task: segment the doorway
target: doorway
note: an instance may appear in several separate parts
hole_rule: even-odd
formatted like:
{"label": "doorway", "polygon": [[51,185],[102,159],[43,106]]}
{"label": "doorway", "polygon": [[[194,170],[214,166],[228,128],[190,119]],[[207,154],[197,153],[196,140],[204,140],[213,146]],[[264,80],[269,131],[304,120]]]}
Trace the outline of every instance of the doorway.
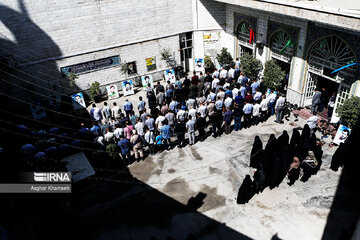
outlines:
{"label": "doorway", "polygon": [[180,50],[181,65],[186,73],[190,71],[192,61],[193,39],[192,35],[193,36],[192,32],[188,32],[186,33],[180,34],[179,38]]}
{"label": "doorway", "polygon": [[283,81],[283,85],[282,85],[281,89],[287,89],[287,85],[288,85],[290,71],[291,61],[289,62],[285,62],[280,60],[273,57],[272,59],[275,60],[276,63],[279,67],[280,65],[281,70],[285,72],[285,76]]}

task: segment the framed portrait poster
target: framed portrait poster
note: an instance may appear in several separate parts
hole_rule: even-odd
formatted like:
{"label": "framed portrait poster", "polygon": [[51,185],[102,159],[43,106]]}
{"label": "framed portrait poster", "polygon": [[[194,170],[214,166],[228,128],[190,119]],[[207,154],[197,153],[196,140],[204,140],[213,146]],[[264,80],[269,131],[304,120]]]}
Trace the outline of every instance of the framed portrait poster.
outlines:
{"label": "framed portrait poster", "polygon": [[350,134],[351,133],[351,129],[343,125],[340,125],[337,131],[333,141],[335,144],[340,145],[340,143],[344,143]]}
{"label": "framed portrait poster", "polygon": [[166,82],[169,81],[172,83],[175,83],[175,73],[174,69],[168,69],[170,70],[165,70],[164,73],[164,77]]}
{"label": "framed portrait poster", "polygon": [[127,81],[123,81],[122,84],[122,89],[125,97],[126,96],[134,94],[133,83],[133,81],[131,80],[125,80]]}
{"label": "framed portrait poster", "polygon": [[115,99],[115,98],[119,98],[119,94],[118,92],[117,85],[115,84],[111,85],[106,87],[108,96],[108,100]]}
{"label": "framed portrait poster", "polygon": [[200,58],[196,58],[198,59],[195,59],[195,71],[198,72],[203,72],[204,70],[204,59]]}
{"label": "framed portrait poster", "polygon": [[86,104],[82,92],[78,92],[80,93],[76,93],[71,96],[72,102],[74,109],[75,110],[86,108]]}
{"label": "framed portrait poster", "polygon": [[129,62],[128,65],[128,73],[129,75],[134,74],[138,73],[137,72],[136,63],[134,60],[133,62]]}
{"label": "framed portrait poster", "polygon": [[145,88],[149,87],[153,88],[154,87],[153,84],[153,80],[151,75],[146,75],[141,77],[142,82],[142,86]]}

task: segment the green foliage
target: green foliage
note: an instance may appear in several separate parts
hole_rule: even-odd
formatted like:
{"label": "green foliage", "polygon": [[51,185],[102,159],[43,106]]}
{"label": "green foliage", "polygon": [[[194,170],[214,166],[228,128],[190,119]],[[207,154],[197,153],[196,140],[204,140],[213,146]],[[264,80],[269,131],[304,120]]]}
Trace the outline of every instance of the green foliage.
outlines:
{"label": "green foliage", "polygon": [[221,65],[225,65],[225,66],[229,65],[233,63],[233,59],[231,55],[227,50],[227,48],[222,48],[221,52],[218,55],[217,53],[217,57],[216,57],[218,61]]}
{"label": "green foliage", "polygon": [[276,61],[274,60],[270,60],[265,63],[264,77],[264,81],[263,83],[265,87],[270,88],[274,90],[279,91],[283,84],[284,84],[285,72],[281,70],[281,67],[277,65]]}
{"label": "green foliage", "polygon": [[177,66],[176,65],[175,61],[171,53],[171,50],[168,48],[164,48],[166,49],[162,49],[160,50],[161,60],[162,60],[166,61],[167,65],[168,66],[173,67]]}
{"label": "green foliage", "polygon": [[206,69],[207,68],[214,68],[214,63],[213,63],[211,58],[209,56],[205,56],[204,61]]}
{"label": "green foliage", "polygon": [[95,101],[95,97],[99,95],[100,95],[100,87],[99,89],[100,83],[96,81],[95,82],[91,84],[90,89],[90,99],[93,101]]}
{"label": "green foliage", "polygon": [[263,66],[260,60],[256,59],[254,56],[249,54],[250,53],[245,53],[240,59],[241,65],[241,69],[243,73],[245,73],[246,76],[251,79],[257,79],[261,70],[263,69]]}
{"label": "green foliage", "polygon": [[336,111],[337,113],[340,117],[343,125],[352,128],[354,127],[359,117],[360,113],[360,97],[355,96],[345,100],[344,104],[337,108]]}
{"label": "green foliage", "polygon": [[130,65],[126,62],[122,63],[120,65],[120,72],[125,75],[127,74],[130,69],[129,66]]}
{"label": "green foliage", "polygon": [[67,74],[67,79],[68,77],[70,87],[74,89],[76,86],[75,80],[79,77],[73,72],[70,72],[68,76]]}

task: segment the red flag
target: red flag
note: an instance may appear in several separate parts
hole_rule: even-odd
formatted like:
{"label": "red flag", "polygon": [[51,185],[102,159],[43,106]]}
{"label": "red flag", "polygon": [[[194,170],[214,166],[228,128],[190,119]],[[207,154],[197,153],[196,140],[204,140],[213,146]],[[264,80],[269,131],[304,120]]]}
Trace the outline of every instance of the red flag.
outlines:
{"label": "red flag", "polygon": [[250,35],[249,44],[253,44],[252,43],[254,39],[254,32],[251,28],[250,30]]}

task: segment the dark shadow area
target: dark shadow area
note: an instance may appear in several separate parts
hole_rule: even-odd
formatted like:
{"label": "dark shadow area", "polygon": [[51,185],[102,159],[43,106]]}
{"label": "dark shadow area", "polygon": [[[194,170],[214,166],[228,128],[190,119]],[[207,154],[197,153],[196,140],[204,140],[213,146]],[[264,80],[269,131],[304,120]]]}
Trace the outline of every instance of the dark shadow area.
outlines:
{"label": "dark shadow area", "polygon": [[360,216],[360,208],[359,201],[360,203],[359,170],[360,164],[359,159],[356,155],[356,150],[359,146],[360,132],[360,117],[345,143],[341,143],[337,150],[333,156],[330,168],[335,171],[338,171],[339,167],[343,167],[341,171],[341,175],[335,196],[328,217],[326,226],[323,234],[322,239],[350,239],[353,235]]}
{"label": "dark shadow area", "polygon": [[295,181],[299,179],[300,175],[300,171],[302,171],[301,181],[306,182],[313,175],[317,174],[322,164],[322,155],[321,144],[319,144],[314,133],[310,135],[310,128],[306,123],[300,136],[298,129],[293,129],[292,137],[290,138],[286,130],[277,139],[274,134],[271,134],[267,143],[264,149],[261,139],[257,136],[255,137],[250,156],[250,167],[256,169],[252,180],[249,174],[247,175],[239,189],[237,200],[237,204],[245,204],[256,194],[258,194],[263,191],[266,187],[273,189],[279,186],[287,175],[289,180],[288,185],[293,185]]}
{"label": "dark shadow area", "polygon": [[[21,13],[0,4],[0,20],[16,38],[14,42],[0,35],[0,49],[1,63],[0,70],[1,86],[0,91],[1,111],[0,172],[1,180],[10,181],[15,180],[12,174],[23,171],[40,172],[67,171],[63,158],[82,151],[94,168],[103,167],[105,171],[97,171],[94,176],[72,184],[72,194],[0,194],[0,238],[5,238],[5,233],[11,239],[32,239],[37,240],[64,239],[251,239],[246,236],[200,213],[196,210],[203,205],[206,194],[200,192],[196,197],[190,197],[187,205],[182,204],[132,177],[128,169],[118,157],[118,152],[106,151],[105,147],[95,143],[94,135],[89,132],[91,118],[87,111],[74,111],[69,95],[80,89],[69,89],[67,80],[62,78],[55,62],[51,61],[24,67],[25,63],[63,55],[60,49],[48,35],[29,18],[24,2],[19,0]],[[39,108],[37,112],[45,112],[47,117],[33,119],[28,105]]]}

